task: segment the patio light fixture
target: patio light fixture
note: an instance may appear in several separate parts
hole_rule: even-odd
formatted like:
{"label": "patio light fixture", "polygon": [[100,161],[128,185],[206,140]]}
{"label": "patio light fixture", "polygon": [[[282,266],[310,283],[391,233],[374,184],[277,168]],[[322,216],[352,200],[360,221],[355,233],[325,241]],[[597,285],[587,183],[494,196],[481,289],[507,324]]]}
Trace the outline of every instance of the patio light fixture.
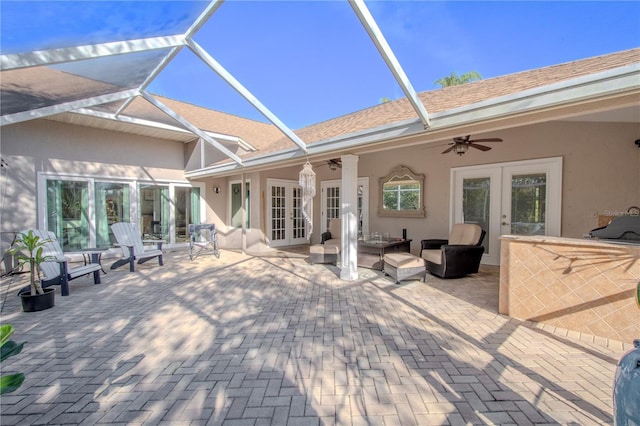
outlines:
{"label": "patio light fixture", "polygon": [[455,146],[453,151],[460,156],[467,152],[468,148],[468,145],[464,144],[459,144]]}

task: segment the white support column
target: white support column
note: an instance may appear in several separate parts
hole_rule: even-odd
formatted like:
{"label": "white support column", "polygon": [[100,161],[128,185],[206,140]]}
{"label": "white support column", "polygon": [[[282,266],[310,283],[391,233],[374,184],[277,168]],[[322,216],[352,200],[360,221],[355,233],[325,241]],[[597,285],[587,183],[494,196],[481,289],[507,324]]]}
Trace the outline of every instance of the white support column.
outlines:
{"label": "white support column", "polygon": [[358,230],[357,209],[358,195],[357,191],[358,187],[358,162],[359,156],[349,154],[341,156],[342,166],[342,184],[341,188],[342,192],[341,197],[342,201],[341,210],[341,271],[340,278],[344,280],[350,281],[358,279],[357,260],[357,236]]}

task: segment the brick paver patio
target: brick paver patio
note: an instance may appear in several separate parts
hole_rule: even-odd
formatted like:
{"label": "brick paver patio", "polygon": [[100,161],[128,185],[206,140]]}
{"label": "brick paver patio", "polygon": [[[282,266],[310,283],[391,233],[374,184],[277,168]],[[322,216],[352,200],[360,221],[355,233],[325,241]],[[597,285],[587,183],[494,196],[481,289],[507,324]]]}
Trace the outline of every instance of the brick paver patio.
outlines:
{"label": "brick paver patio", "polygon": [[426,284],[415,280],[397,285],[378,273],[362,269],[358,281],[344,282],[338,279],[338,269],[329,265],[309,265],[304,258],[279,253],[258,257],[224,250],[220,259],[205,255],[191,262],[186,252],[168,253],[163,268],[152,262],[139,266],[134,274],[124,267],[106,274],[98,287],[87,277],[72,280],[70,297],[56,296],[56,307],[39,313],[23,313],[14,289],[24,275],[2,279],[2,323],[12,323],[16,329],[15,341],[28,341],[22,354],[3,363],[3,372],[24,371],[26,383],[14,393],[1,397],[1,425],[55,424],[316,425],[612,424],[611,385],[617,361],[632,342],[617,342],[511,319],[497,314],[498,268],[483,268],[478,276],[446,281],[429,276]]}

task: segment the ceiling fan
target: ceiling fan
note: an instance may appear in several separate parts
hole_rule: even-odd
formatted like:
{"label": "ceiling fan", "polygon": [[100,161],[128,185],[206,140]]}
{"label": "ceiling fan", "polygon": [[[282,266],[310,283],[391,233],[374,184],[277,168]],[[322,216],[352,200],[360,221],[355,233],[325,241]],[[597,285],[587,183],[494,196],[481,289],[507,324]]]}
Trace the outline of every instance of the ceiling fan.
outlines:
{"label": "ceiling fan", "polygon": [[492,148],[487,146],[477,144],[480,142],[502,142],[502,139],[498,138],[490,138],[471,140],[469,134],[465,137],[457,137],[453,139],[453,142],[449,143],[450,147],[441,153],[445,154],[452,151],[459,155],[463,154],[468,150],[469,146],[482,151],[487,151]]}
{"label": "ceiling fan", "polygon": [[339,159],[331,159],[327,161],[328,167],[329,165],[330,170],[334,171],[342,167],[341,160]]}

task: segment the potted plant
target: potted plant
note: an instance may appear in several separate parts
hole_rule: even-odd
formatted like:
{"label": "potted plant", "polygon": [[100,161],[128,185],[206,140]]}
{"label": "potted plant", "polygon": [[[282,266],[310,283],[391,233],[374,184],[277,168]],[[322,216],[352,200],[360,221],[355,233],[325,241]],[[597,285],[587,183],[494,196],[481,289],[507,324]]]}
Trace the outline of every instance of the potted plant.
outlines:
{"label": "potted plant", "polygon": [[[18,344],[9,339],[13,333],[14,330],[12,324],[3,324],[0,328],[0,362],[4,361],[8,358],[18,354],[21,352],[25,342]],[[12,392],[18,389],[22,384],[25,377],[23,373],[14,373],[1,376],[0,379],[0,395]]]}
{"label": "potted plant", "polygon": [[30,269],[30,292],[21,294],[22,305],[25,312],[33,312],[48,309],[54,306],[54,299],[55,289],[51,288],[43,289],[41,285],[39,264],[46,261],[55,260],[55,256],[44,256],[44,247],[50,240],[46,239],[42,239],[31,230],[27,232],[20,233],[16,242],[10,250],[11,254],[16,256],[20,265],[28,264]]}

